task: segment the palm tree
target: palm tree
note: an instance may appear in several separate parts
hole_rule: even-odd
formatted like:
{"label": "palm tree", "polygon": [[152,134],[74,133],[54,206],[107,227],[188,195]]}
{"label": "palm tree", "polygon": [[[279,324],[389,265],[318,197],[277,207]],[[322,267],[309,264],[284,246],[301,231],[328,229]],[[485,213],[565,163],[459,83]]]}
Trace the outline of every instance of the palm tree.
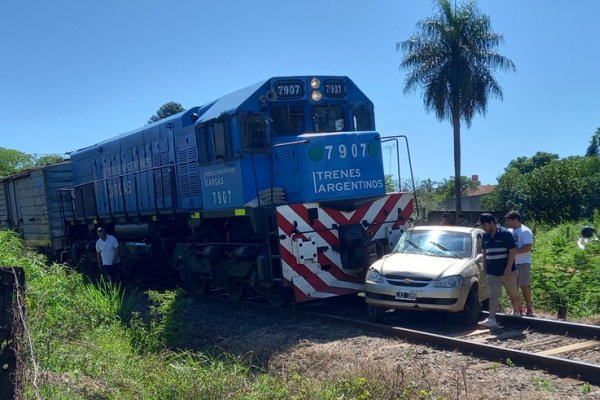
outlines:
{"label": "palm tree", "polygon": [[437,14],[430,18],[418,22],[416,33],[404,41],[397,43],[397,50],[403,50],[405,54],[400,67],[408,70],[404,90],[405,94],[422,88],[425,110],[435,112],[439,120],[449,119],[453,126],[456,212],[462,211],[461,194],[461,145],[460,140],[461,118],[469,128],[475,111],[485,115],[489,94],[502,99],[502,90],[493,75],[495,69],[515,71],[515,66],[511,60],[499,54],[496,49],[503,40],[503,35],[491,31],[490,18],[479,11],[473,1],[459,7],[451,5],[449,0],[438,0]]}

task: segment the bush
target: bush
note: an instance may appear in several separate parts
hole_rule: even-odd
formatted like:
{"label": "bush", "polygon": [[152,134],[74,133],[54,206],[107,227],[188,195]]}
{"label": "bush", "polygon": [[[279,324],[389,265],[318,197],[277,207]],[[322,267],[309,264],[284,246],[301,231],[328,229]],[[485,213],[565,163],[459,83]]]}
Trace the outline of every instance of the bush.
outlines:
{"label": "bush", "polygon": [[152,304],[147,322],[138,314],[130,314],[134,304],[142,299],[140,294],[126,291],[121,285],[103,281],[92,283],[66,265],[49,264],[43,256],[25,251],[17,235],[12,232],[0,231],[0,265],[24,267],[26,278],[27,331],[32,347],[23,344],[21,357],[29,367],[24,372],[26,383],[25,398],[64,399],[90,398],[139,399],[187,399],[192,398],[215,399],[260,399],[264,398],[285,399],[290,398],[283,380],[273,378],[262,372],[255,373],[248,365],[226,356],[220,359],[189,352],[177,352],[166,350],[166,343],[176,335],[179,327],[175,312],[184,295],[181,291],[153,292],[149,293]]}
{"label": "bush", "polygon": [[533,258],[532,275],[532,289],[535,303],[537,308],[553,310],[562,305],[568,306],[569,314],[576,317],[589,317],[600,313],[600,243],[589,243],[585,250],[581,250],[576,244],[581,228],[586,223],[566,223],[556,227],[536,228]]}

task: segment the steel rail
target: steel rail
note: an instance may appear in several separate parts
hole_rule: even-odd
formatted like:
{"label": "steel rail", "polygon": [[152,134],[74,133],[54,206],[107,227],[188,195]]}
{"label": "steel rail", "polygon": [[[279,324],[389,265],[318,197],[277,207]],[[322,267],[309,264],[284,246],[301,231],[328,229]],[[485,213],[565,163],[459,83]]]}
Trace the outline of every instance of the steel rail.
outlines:
{"label": "steel rail", "polygon": [[[503,314],[499,313],[496,315],[498,322],[503,322],[511,327],[528,328],[533,328],[538,329],[540,332],[567,335],[574,335],[583,336],[587,338],[600,338],[600,326],[570,322],[566,321],[546,319],[534,317],[514,317],[509,314]],[[487,316],[487,312],[482,313]]]}
{"label": "steel rail", "polygon": [[[270,305],[247,301],[241,302],[225,298],[204,297],[205,301],[224,301],[246,310],[254,309],[264,313],[266,311],[284,316],[318,320],[356,328],[393,337],[404,339],[411,342],[435,346],[452,351],[456,350],[467,355],[472,355],[505,364],[509,360],[516,365],[531,369],[541,369],[558,376],[573,378],[595,384],[600,384],[600,365],[592,364],[586,362],[566,359],[536,353],[496,346],[428,332],[405,328],[373,323],[366,321],[305,310],[296,307],[288,308],[275,308]],[[552,333],[557,332],[567,332],[591,338],[597,337],[600,328],[593,325],[580,324],[562,321],[546,320],[538,318],[516,317],[506,314],[497,313],[497,319],[511,325],[543,327]]]}
{"label": "steel rail", "polygon": [[349,318],[295,310],[293,314],[308,317],[317,318],[325,322],[337,323],[383,334],[387,336],[402,338],[410,341],[432,345],[451,350],[457,350],[463,353],[476,355],[494,361],[505,362],[509,358],[514,364],[528,368],[537,367],[553,374],[582,380],[596,384],[600,384],[600,366],[580,361],[570,360],[513,349],[495,346],[432,333],[425,332],[404,328],[372,323]]}

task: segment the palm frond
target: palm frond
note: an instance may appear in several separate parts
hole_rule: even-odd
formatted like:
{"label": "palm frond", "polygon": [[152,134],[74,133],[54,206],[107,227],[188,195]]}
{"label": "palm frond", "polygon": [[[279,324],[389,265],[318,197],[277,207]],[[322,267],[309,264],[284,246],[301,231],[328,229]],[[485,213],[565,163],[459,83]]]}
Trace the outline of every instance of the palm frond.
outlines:
{"label": "palm frond", "polygon": [[502,89],[494,77],[494,71],[516,71],[512,61],[498,52],[497,48],[504,40],[503,35],[492,31],[490,18],[480,12],[472,1],[457,8],[447,0],[438,0],[437,12],[431,17],[418,22],[416,26],[416,32],[407,39],[396,44],[397,51],[402,51],[404,55],[399,68],[408,72],[403,86],[406,93],[422,90],[424,107],[429,111],[433,111],[438,119],[451,119],[453,109],[457,106],[461,118],[469,127],[475,113],[486,113],[489,96],[502,99]]}

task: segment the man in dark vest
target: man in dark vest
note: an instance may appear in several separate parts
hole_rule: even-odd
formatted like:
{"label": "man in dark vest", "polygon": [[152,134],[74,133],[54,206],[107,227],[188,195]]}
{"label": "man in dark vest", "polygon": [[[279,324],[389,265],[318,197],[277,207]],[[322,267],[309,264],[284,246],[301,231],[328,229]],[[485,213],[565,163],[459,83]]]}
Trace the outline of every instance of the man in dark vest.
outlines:
{"label": "man in dark vest", "polygon": [[515,262],[516,244],[513,236],[510,231],[497,225],[495,217],[491,214],[485,213],[480,216],[479,221],[482,229],[486,232],[483,237],[483,265],[490,291],[489,310],[489,317],[480,323],[489,328],[497,328],[496,315],[499,308],[499,302],[502,286],[506,288],[508,294],[511,300],[514,316],[521,316],[520,303],[517,288],[517,279]]}

